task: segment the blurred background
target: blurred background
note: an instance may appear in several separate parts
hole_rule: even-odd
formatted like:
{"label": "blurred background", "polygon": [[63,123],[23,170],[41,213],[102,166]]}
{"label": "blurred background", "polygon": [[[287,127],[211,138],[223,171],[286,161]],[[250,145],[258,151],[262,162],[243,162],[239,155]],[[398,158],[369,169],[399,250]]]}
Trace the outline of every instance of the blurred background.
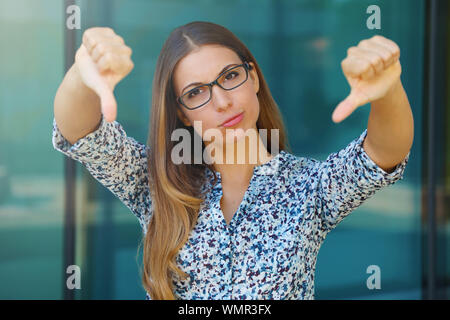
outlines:
{"label": "blurred background", "polygon": [[[165,40],[173,29],[190,21],[201,20],[222,24],[233,32],[247,45],[258,61],[286,122],[290,142],[296,155],[324,160],[331,153],[343,148],[366,129],[370,106],[360,108],[339,125],[331,122],[331,114],[335,107],[350,91],[340,66],[348,47],[357,45],[360,40],[379,34],[395,41],[401,49],[402,80],[411,104],[415,121],[415,139],[404,179],[380,191],[349,216],[327,237],[319,253],[316,270],[316,299],[448,299],[450,295],[450,104],[449,4],[445,1],[425,0],[368,1],[362,0],[85,0],[81,1],[45,0],[0,0],[0,208],[0,299],[145,299],[139,272],[142,257],[138,249],[141,233],[137,219],[117,198],[90,176],[84,167],[53,149],[52,142],[53,98],[65,72],[70,66],[84,30],[94,26],[111,26],[133,50],[134,71],[116,87],[115,94],[118,101],[118,120],[129,135],[143,143],[147,140],[152,79],[157,58]],[[66,284],[68,265],[79,265],[81,272],[81,289],[68,290]],[[81,29],[66,28],[66,7],[74,4],[80,8]],[[373,3],[380,7],[381,29],[369,30],[365,23],[371,14],[365,11]],[[377,265],[381,272],[381,288],[369,290],[367,267]]]}

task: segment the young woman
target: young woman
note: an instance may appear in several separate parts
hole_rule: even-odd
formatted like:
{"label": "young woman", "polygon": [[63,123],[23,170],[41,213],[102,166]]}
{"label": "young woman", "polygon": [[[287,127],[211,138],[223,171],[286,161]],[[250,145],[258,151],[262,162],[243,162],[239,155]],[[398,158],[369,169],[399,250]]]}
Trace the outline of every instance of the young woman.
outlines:
{"label": "young woman", "polygon": [[[115,85],[132,70],[131,50],[110,28],[94,28],[86,30],[74,64],[65,77],[55,97],[53,131],[53,144],[56,149],[85,165],[92,175],[119,198],[138,218],[143,230],[143,283],[148,299],[314,299],[314,273],[317,254],[325,237],[340,221],[379,189],[402,179],[413,139],[413,119],[408,100],[400,80],[399,48],[391,40],[378,36],[360,42],[357,47],[351,47],[341,65],[352,92],[334,111],[333,120],[338,123],[359,106],[371,102],[371,111],[367,129],[344,149],[329,156],[323,161],[293,155],[289,150],[281,113],[270,92],[258,63],[243,43],[230,31],[219,25],[206,22],[193,22],[176,28],[165,42],[157,62],[153,83],[150,130],[146,146],[128,136],[116,119],[116,104],[113,93]],[[188,130],[192,138],[191,162],[175,163],[172,155],[178,141],[172,141],[172,133],[180,129]],[[231,162],[210,161],[213,153],[204,152],[213,145],[215,157],[243,147],[244,153],[234,152]],[[251,139],[242,132],[267,129],[267,139]],[[209,129],[222,134],[224,139],[211,139],[206,133]],[[195,135],[201,139],[201,150],[194,148]],[[257,152],[256,162],[246,160]],[[235,129],[232,135],[226,137],[226,130]],[[200,154],[201,162],[193,161]]]}

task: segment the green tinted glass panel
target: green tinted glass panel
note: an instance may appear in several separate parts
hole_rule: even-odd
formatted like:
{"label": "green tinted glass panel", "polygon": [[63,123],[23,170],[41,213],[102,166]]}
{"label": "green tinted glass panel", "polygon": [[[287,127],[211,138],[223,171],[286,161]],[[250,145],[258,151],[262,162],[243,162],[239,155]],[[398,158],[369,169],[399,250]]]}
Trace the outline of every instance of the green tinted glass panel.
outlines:
{"label": "green tinted glass panel", "polygon": [[[225,26],[235,33],[251,50],[261,67],[272,93],[282,112],[295,154],[323,160],[331,153],[343,148],[366,128],[370,109],[369,105],[360,108],[342,123],[336,124],[331,121],[331,114],[338,103],[348,95],[349,88],[341,70],[341,61],[345,58],[347,48],[357,45],[360,40],[381,34],[397,42],[401,49],[402,80],[412,106],[415,119],[422,119],[424,18],[424,0],[377,1],[381,15],[381,30],[369,30],[365,24],[370,15],[365,11],[374,1],[354,0],[345,1],[339,0],[230,1],[120,0],[113,1],[86,0],[77,2],[82,11],[82,27],[78,35],[78,46],[83,30],[93,26],[111,26],[133,50],[134,71],[115,89],[118,105],[118,120],[129,135],[144,143],[147,139],[152,80],[157,58],[165,39],[174,28],[195,20],[211,21]],[[316,299],[416,299],[421,297],[421,227],[420,214],[422,127],[420,121],[416,121],[414,145],[404,179],[377,194],[356,210],[328,235],[319,253],[316,269]],[[137,246],[141,235],[137,221],[130,211],[82,169],[78,177],[80,198],[77,215],[80,222],[77,259],[85,275],[79,297],[99,299],[144,298],[136,260]],[[381,273],[381,289],[371,290],[367,287],[368,266],[379,266]]]}

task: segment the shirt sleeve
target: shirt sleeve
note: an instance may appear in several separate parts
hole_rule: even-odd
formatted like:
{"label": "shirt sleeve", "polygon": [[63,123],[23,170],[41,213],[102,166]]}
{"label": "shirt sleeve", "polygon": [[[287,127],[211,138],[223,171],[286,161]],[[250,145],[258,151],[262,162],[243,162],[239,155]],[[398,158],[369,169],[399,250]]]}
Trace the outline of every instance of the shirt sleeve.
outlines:
{"label": "shirt sleeve", "polygon": [[330,154],[325,161],[317,162],[314,173],[317,177],[316,194],[316,213],[323,236],[325,235],[339,224],[338,223],[356,208],[382,188],[390,185],[403,178],[404,171],[410,156],[410,151],[405,157],[394,169],[391,173],[386,172],[377,165],[367,154],[363,148],[363,143],[367,133],[367,128],[363,133],[346,147],[338,152]]}
{"label": "shirt sleeve", "polygon": [[56,123],[56,119],[53,119],[53,132],[52,141],[54,149],[83,164],[93,177],[120,199],[120,201],[128,207],[139,220],[140,225],[145,230],[151,210],[151,200],[148,183],[147,166],[147,156],[148,148],[131,137],[128,137],[122,126],[116,121],[108,122],[102,117],[101,122],[98,128],[84,137],[79,139],[74,145],[70,144],[61,133]]}

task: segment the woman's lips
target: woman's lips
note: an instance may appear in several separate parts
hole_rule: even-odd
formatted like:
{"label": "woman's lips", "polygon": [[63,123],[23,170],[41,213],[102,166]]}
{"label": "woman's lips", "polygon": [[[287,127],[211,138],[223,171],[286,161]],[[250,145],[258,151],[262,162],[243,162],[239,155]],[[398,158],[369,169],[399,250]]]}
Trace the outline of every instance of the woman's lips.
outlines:
{"label": "woman's lips", "polygon": [[244,111],[238,115],[230,120],[229,120],[221,125],[223,127],[230,127],[239,123],[243,118]]}

